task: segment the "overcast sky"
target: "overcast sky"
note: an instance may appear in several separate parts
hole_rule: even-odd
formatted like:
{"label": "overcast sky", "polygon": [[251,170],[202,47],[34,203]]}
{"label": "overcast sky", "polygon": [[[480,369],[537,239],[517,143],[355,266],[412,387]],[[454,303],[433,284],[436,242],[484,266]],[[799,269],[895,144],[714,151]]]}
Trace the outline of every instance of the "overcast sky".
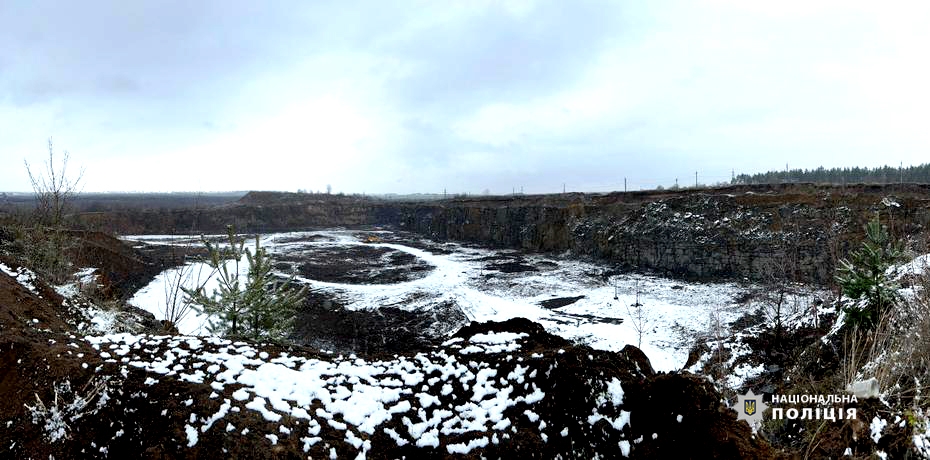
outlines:
{"label": "overcast sky", "polygon": [[683,183],[727,181],[731,174],[792,167],[905,165],[930,162],[930,2],[782,1],[622,2],[554,1],[215,1],[0,1],[0,191],[29,191],[23,160],[39,164],[47,154],[46,139],[52,135],[57,151],[70,150],[72,167],[85,167],[85,191],[321,190],[331,183],[334,192],[512,192],[544,192],[622,189],[625,176],[631,189]]}

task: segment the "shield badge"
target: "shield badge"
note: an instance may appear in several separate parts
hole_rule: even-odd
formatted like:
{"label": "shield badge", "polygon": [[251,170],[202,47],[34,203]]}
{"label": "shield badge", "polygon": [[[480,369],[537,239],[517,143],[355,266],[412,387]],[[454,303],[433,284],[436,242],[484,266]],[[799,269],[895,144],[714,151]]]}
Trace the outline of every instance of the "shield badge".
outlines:
{"label": "shield badge", "polygon": [[745,399],[744,402],[744,413],[749,416],[755,415],[756,410],[756,399]]}

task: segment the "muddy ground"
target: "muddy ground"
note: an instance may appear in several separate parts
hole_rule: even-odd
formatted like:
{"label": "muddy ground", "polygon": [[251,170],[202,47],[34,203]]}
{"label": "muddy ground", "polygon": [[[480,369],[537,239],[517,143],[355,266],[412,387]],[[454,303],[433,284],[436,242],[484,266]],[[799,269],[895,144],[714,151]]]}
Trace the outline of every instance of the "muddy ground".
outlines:
{"label": "muddy ground", "polygon": [[335,247],[320,247],[297,254],[278,258],[282,261],[296,263],[301,276],[317,281],[354,284],[387,284],[410,281],[424,277],[434,268],[411,254],[385,247],[351,246],[352,247],[337,246]]}
{"label": "muddy ground", "polygon": [[451,330],[434,331],[436,324],[448,325],[450,329],[466,323],[465,315],[453,304],[441,304],[428,311],[409,311],[390,306],[371,311],[363,310],[357,311],[344,308],[333,294],[311,290],[303,307],[298,313],[295,330],[291,339],[297,343],[314,348],[373,357],[404,352],[426,351],[444,340],[443,334]]}

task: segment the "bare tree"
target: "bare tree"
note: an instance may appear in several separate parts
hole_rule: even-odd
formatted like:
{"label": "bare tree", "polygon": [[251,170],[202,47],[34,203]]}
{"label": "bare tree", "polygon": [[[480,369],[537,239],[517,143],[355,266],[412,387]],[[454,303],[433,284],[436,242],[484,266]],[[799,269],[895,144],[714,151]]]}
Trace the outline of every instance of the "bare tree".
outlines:
{"label": "bare tree", "polygon": [[709,314],[709,322],[708,327],[714,342],[714,347],[711,351],[711,358],[713,361],[712,376],[716,382],[718,382],[721,388],[726,387],[727,383],[725,377],[728,371],[726,364],[729,357],[724,341],[726,339],[725,322],[721,308],[717,303]]}
{"label": "bare tree", "polygon": [[24,161],[35,195],[37,207],[34,216],[35,226],[24,234],[24,243],[27,250],[26,256],[30,267],[47,275],[55,282],[64,282],[70,274],[71,264],[67,254],[69,239],[63,230],[65,214],[71,200],[78,192],[83,175],[83,169],[75,176],[71,176],[68,171],[69,153],[65,152],[59,165],[56,161],[52,140],[48,139],[48,158],[41,168],[34,171],[28,162]]}
{"label": "bare tree", "polygon": [[[637,348],[641,348],[642,344],[642,339],[644,334],[648,328],[648,321],[642,309],[643,305],[640,301],[640,290],[637,282],[635,289],[635,303],[626,307],[627,312],[631,320],[631,324],[636,332],[638,337]],[[629,309],[633,306],[633,310]]]}
{"label": "bare tree", "polygon": [[28,161],[24,161],[31,184],[36,196],[39,223],[58,229],[62,226],[64,214],[72,198],[78,193],[84,171],[82,168],[74,178],[68,175],[69,152],[64,151],[60,165],[56,165],[52,138],[48,138],[48,158],[41,169],[34,172]]}
{"label": "bare tree", "polygon": [[759,267],[759,274],[764,288],[762,312],[775,335],[776,341],[781,341],[785,331],[785,321],[788,314],[788,290],[790,267],[790,263],[784,250],[772,254],[771,258],[763,261]]}
{"label": "bare tree", "polygon": [[198,289],[204,286],[206,282],[201,280],[201,273],[198,271],[195,278],[194,267],[182,261],[180,265],[169,276],[164,286],[164,297],[165,301],[164,316],[164,327],[166,331],[177,330],[178,325],[184,320],[193,309],[192,300],[183,290],[184,287],[190,287],[192,283]]}

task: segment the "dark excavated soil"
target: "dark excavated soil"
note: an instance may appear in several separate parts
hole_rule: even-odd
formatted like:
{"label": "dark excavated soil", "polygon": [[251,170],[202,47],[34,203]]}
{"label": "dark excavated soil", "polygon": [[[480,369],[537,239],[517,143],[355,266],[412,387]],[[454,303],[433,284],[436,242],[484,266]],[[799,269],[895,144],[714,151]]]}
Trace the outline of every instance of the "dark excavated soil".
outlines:
{"label": "dark excavated soil", "polygon": [[[157,383],[146,382],[154,375],[132,367],[121,376],[119,363],[105,363],[85,341],[68,337],[70,332],[20,328],[4,316],[0,317],[0,363],[5,371],[0,377],[0,438],[4,439],[2,458],[286,458],[327,457],[331,446],[338,458],[355,458],[358,450],[348,443],[344,432],[322,423],[321,442],[305,453],[299,431],[286,435],[252,409],[228,413],[222,421],[201,432],[195,447],[185,447],[191,410],[201,414],[216,414],[223,400],[234,400],[235,383],[218,390],[204,383],[193,383],[174,376],[158,375]],[[527,379],[548,396],[532,408],[549,425],[545,430],[522,414],[521,405],[507,409],[503,414],[513,421],[505,439],[458,458],[602,458],[619,457],[618,442],[638,440],[630,458],[771,458],[773,451],[720,403],[720,396],[706,379],[684,375],[656,375],[642,351],[629,346],[616,354],[573,345],[523,318],[499,323],[471,323],[454,335],[466,340],[475,334],[503,331],[528,334],[521,349],[512,353],[474,355],[473,360],[485,362],[501,376],[513,372],[520,363],[549,363],[549,371],[535,373]],[[47,442],[42,424],[33,423],[25,404],[35,405],[37,397],[51,404],[55,397],[54,386],[68,380],[71,388],[58,394],[69,400],[100,381],[109,387],[108,401],[92,414],[70,424],[67,437],[55,443]],[[372,435],[359,434],[371,442],[368,459],[421,458],[450,458],[444,446],[479,435],[490,436],[496,431],[444,438],[438,449],[398,445],[380,429]],[[58,316],[50,301],[22,291],[0,273],[0,290],[25,300],[40,315]],[[440,408],[467,400],[471,394],[463,382],[452,382],[450,393],[440,393],[440,382],[423,391],[439,395]],[[597,403],[607,382],[616,377],[622,381],[625,394],[623,406],[615,408]],[[587,420],[596,406],[606,417],[616,417],[621,409],[631,412],[631,423],[618,432],[604,419],[592,425]],[[327,359],[318,352],[300,347],[260,346],[263,351]],[[406,428],[402,415],[395,415],[382,426],[402,433]],[[294,429],[298,421],[285,415],[282,421]],[[214,347],[205,343],[196,353],[215,352]],[[265,434],[277,434],[277,443],[271,444]],[[236,433],[226,432],[227,422],[236,426]],[[4,310],[20,310],[9,303],[3,302]],[[133,349],[128,358],[148,351]],[[165,354],[169,349],[151,350],[153,354]],[[412,358],[415,350],[399,352]],[[404,395],[417,408],[417,399]],[[559,435],[564,426],[569,434]],[[437,369],[425,381],[440,373]]]}
{"label": "dark excavated soil", "polygon": [[303,308],[299,311],[292,339],[296,342],[314,348],[346,353],[353,353],[369,356],[427,350],[443,340],[445,336],[467,322],[465,316],[455,304],[447,303],[436,305],[425,311],[409,311],[394,307],[384,306],[375,310],[347,310],[332,294],[318,291],[310,291]]}
{"label": "dark excavated soil", "polygon": [[364,241],[383,243],[393,243],[402,244],[409,247],[425,251],[435,255],[447,255],[456,252],[452,249],[448,248],[446,243],[437,242],[429,240],[418,234],[394,229],[387,233],[376,232],[366,233],[361,233],[360,238]]}
{"label": "dark excavated soil", "polygon": [[562,297],[544,300],[537,303],[541,306],[548,309],[555,309],[570,305],[586,297],[582,294],[581,296],[569,297]]}
{"label": "dark excavated soil", "polygon": [[276,238],[275,243],[278,244],[282,244],[300,242],[334,242],[336,241],[333,237],[324,235],[296,235],[294,236],[281,236]]}
{"label": "dark excavated soil", "polygon": [[389,284],[414,280],[426,276],[434,267],[411,254],[390,248],[375,246],[353,245],[349,246],[328,246],[312,247],[298,254],[279,257],[281,261],[296,263],[298,272],[301,276],[317,281],[353,284]]}
{"label": "dark excavated soil", "polygon": [[126,300],[160,273],[167,268],[183,264],[186,260],[203,255],[206,251],[201,247],[185,246],[156,245],[141,243],[130,244],[105,233],[88,231],[69,231],[72,242],[69,252],[70,259],[79,267],[95,267],[100,290],[95,294],[105,300]]}
{"label": "dark excavated soil", "polygon": [[539,269],[521,262],[512,261],[510,262],[506,262],[495,264],[490,264],[485,267],[486,270],[497,271],[504,273],[511,273],[534,272],[539,271]]}
{"label": "dark excavated soil", "polygon": [[505,252],[469,259],[473,261],[485,262],[484,270],[503,273],[515,273],[536,272],[550,270],[558,267],[558,263],[551,261],[530,261],[521,256],[517,253],[510,251],[510,253]]}

